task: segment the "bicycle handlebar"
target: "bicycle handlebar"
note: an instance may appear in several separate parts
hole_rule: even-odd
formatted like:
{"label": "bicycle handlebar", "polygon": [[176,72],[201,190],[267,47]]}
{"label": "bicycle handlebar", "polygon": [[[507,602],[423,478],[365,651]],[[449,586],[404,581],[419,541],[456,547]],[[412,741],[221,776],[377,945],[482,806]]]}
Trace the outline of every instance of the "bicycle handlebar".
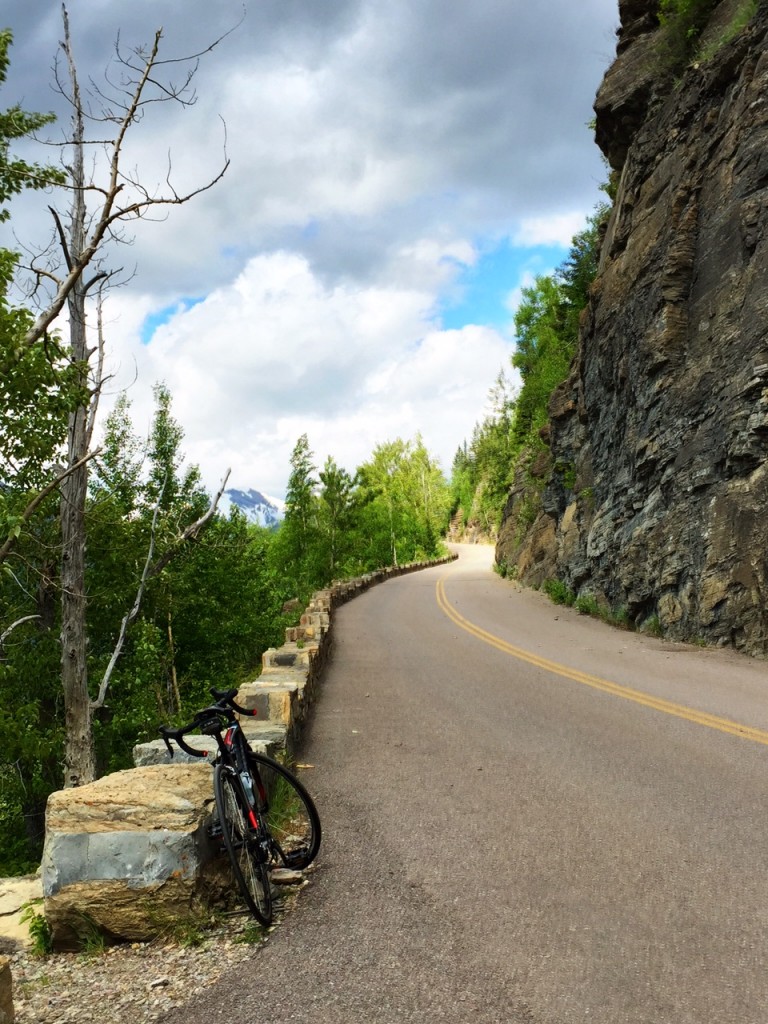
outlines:
{"label": "bicycle handlebar", "polygon": [[222,692],[212,687],[210,692],[217,699],[216,703],[198,712],[191,723],[177,728],[166,726],[159,727],[159,731],[165,743],[171,758],[175,755],[170,740],[175,741],[184,752],[193,757],[207,757],[209,752],[205,750],[197,750],[184,741],[184,736],[188,733],[199,729],[210,734],[218,732],[222,717],[229,721],[234,721],[234,712],[247,716],[257,716],[256,709],[247,709],[237,704],[234,698],[239,690],[233,689]]}
{"label": "bicycle handlebar", "polygon": [[184,752],[193,757],[207,757],[209,751],[205,750],[197,750],[185,742],[183,738],[184,734],[196,727],[196,722],[180,728],[174,729],[167,726],[163,726],[159,727],[159,731],[164,741],[169,753],[170,758],[174,758],[174,751],[170,741],[174,740]]}
{"label": "bicycle handlebar", "polygon": [[234,699],[238,692],[237,688],[232,689],[225,691],[220,691],[212,687],[209,692],[217,699],[217,703],[232,709],[241,715],[252,717],[258,716],[256,709],[247,709],[237,704]]}

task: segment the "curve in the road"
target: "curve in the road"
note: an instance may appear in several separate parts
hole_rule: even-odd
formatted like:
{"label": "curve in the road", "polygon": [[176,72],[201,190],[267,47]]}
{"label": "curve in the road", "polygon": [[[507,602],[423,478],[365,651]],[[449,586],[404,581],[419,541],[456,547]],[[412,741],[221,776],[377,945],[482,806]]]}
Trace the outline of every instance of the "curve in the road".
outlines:
{"label": "curve in the road", "polygon": [[768,732],[666,700],[643,692],[575,669],[535,654],[508,642],[466,619],[450,603],[446,595],[445,582],[446,576],[437,581],[436,590],[437,604],[443,612],[455,625],[478,639],[515,658],[567,679],[711,729],[717,730],[753,742],[768,746]]}

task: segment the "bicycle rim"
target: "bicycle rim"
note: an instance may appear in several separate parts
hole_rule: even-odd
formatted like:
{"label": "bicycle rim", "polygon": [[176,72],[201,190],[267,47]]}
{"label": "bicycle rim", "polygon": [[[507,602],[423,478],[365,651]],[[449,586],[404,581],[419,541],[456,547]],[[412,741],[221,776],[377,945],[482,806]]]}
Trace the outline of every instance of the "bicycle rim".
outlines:
{"label": "bicycle rim", "polygon": [[315,804],[304,786],[289,769],[266,755],[250,752],[249,761],[254,782],[267,828],[272,838],[275,861],[288,868],[303,869],[315,859],[319,849],[321,837],[320,819]]}
{"label": "bicycle rim", "polygon": [[240,892],[250,911],[262,924],[269,925],[273,918],[271,887],[267,864],[259,860],[243,806],[243,799],[239,785],[230,769],[221,764],[216,766],[214,774],[214,793],[222,830],[222,836]]}

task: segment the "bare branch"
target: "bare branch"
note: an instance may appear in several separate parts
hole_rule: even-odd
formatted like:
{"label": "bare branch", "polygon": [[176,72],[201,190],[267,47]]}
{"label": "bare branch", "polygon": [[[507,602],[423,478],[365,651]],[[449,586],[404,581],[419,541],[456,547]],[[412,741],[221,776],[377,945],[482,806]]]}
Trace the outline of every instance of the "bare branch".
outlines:
{"label": "bare branch", "polygon": [[150,577],[157,576],[176,556],[184,544],[188,541],[196,538],[202,529],[213,516],[226,487],[227,481],[232,470],[228,468],[219,489],[206,512],[203,516],[186,528],[183,532],[162,556],[154,564],[150,570]]}
{"label": "bare branch", "polygon": [[[83,458],[66,469],[37,494],[20,515],[22,523],[26,523],[46,497],[59,487],[62,481],[101,452],[100,448],[89,453]],[[5,543],[0,548],[0,566],[5,560],[18,538],[15,534],[6,539]]]}
{"label": "bare branch", "polygon": [[90,703],[91,711],[103,707],[113,672],[123,648],[128,629],[138,615],[147,581],[150,576],[151,563],[153,558],[156,536],[157,521],[167,480],[167,475],[160,490],[153,514],[149,546],[146,560],[133,606],[123,618],[116,645],[102,679],[96,699]]}
{"label": "bare branch", "polygon": [[49,205],[49,209],[53,217],[56,230],[67,267],[68,271],[72,271],[72,261],[67,238],[57,210],[53,207]]}
{"label": "bare branch", "polygon": [[85,445],[89,448],[91,444],[103,383],[103,374],[105,354],[103,323],[103,291],[100,290],[97,305],[97,330],[98,358],[95,379],[86,425],[86,436]]}
{"label": "bare branch", "polygon": [[[104,143],[110,152],[107,180],[103,187],[85,183],[81,166],[72,168],[75,200],[89,190],[103,196],[102,205],[81,244],[68,243],[58,216],[54,213],[57,232],[67,268],[67,274],[57,285],[52,300],[27,333],[23,345],[28,348],[38,341],[62,311],[72,290],[80,280],[86,268],[97,256],[104,241],[114,236],[114,227],[118,222],[142,218],[152,207],[180,205],[207,191],[220,181],[229,167],[225,141],[223,165],[217,174],[205,184],[181,195],[168,182],[169,194],[151,194],[134,178],[125,175],[120,166],[127,133],[141,118],[143,107],[149,103],[175,101],[187,106],[195,100],[188,95],[200,57],[212,50],[243,21],[242,17],[237,25],[198,53],[184,58],[160,60],[158,56],[163,30],[157,30],[150,48],[134,50],[135,62],[121,53],[118,40],[116,47],[118,59],[132,74],[125,86],[127,97],[125,104],[118,103],[97,91],[101,100],[119,109],[120,116],[106,109],[101,120],[112,121],[118,126],[115,136]],[[54,70],[57,87],[73,108],[73,136],[69,143],[74,145],[75,160],[82,160],[83,146],[96,144],[85,139],[84,118],[100,120],[84,109],[71,44],[67,12],[64,6],[64,41],[62,45],[69,69],[69,92],[61,80],[57,63]],[[158,67],[194,62],[182,84],[164,83],[154,75]],[[127,184],[136,191],[129,201],[119,203]],[[147,94],[156,89],[158,96]]]}
{"label": "bare branch", "polygon": [[6,640],[17,627],[27,622],[41,619],[42,617],[37,614],[33,614],[18,619],[5,629],[0,635],[0,660],[2,660],[4,656],[4,645]]}
{"label": "bare branch", "polygon": [[147,582],[159,574],[178,554],[185,543],[197,537],[200,532],[213,516],[226,486],[231,470],[228,468],[218,491],[205,514],[185,529],[172,545],[156,562],[152,563],[156,538],[157,521],[167,478],[162,487],[153,512],[148,553],[133,606],[123,619],[121,625],[117,642],[102,680],[97,697],[90,705],[92,711],[103,707],[114,669],[123,648],[128,629],[138,615]]}

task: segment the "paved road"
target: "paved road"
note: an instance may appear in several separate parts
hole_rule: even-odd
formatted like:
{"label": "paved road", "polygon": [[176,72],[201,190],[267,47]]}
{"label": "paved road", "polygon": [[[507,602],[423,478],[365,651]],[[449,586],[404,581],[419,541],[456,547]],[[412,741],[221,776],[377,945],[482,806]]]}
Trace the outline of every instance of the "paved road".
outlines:
{"label": "paved road", "polygon": [[325,828],[324,847],[311,886],[244,976],[219,983],[198,1004],[166,1019],[189,1024],[217,1021],[331,1024],[447,1021],[463,1024],[767,1024],[768,1009],[768,667],[735,655],[674,645],[613,630],[499,579],[490,570],[490,549],[468,547],[455,564],[388,581],[338,610],[335,653],[301,757],[317,766],[304,775],[318,800]]}

